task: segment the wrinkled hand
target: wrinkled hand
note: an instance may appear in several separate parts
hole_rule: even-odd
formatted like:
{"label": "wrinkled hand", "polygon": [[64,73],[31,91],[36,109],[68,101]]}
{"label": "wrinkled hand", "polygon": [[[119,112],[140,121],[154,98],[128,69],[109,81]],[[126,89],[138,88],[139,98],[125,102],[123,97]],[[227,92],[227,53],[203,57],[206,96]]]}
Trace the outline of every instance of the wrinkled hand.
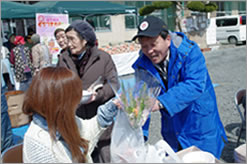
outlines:
{"label": "wrinkled hand", "polygon": [[98,93],[94,91],[91,97],[88,102],[89,103],[90,103],[96,100],[97,94]]}
{"label": "wrinkled hand", "polygon": [[159,100],[156,100],[156,101],[152,109],[152,112],[155,112],[161,109],[159,104],[160,104]]}
{"label": "wrinkled hand", "polygon": [[119,109],[123,108],[122,107],[121,103],[119,99],[113,99],[113,102],[117,107]]}
{"label": "wrinkled hand", "polygon": [[[83,93],[81,94],[83,95],[82,97],[80,103],[81,104],[88,104],[96,100],[97,94],[97,92],[93,92],[93,93],[89,95],[91,96],[87,99],[88,98],[83,99],[85,98],[83,97],[84,96]],[[81,91],[83,92],[84,92],[85,91]],[[89,93],[90,93],[90,92],[89,91]]]}

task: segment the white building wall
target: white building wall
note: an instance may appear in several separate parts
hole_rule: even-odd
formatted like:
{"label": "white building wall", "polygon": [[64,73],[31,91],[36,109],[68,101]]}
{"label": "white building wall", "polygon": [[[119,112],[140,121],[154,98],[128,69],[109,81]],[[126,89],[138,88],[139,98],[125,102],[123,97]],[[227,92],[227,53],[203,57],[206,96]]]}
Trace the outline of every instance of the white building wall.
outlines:
{"label": "white building wall", "polygon": [[125,29],[125,20],[124,15],[113,15],[115,16],[110,16],[111,18],[111,31],[107,32],[97,32],[96,30],[96,35],[98,39],[99,44],[99,48],[101,46],[109,45],[110,44],[115,45],[113,44],[123,43],[123,42],[131,40],[133,36],[137,33],[137,29],[129,30],[130,29]]}

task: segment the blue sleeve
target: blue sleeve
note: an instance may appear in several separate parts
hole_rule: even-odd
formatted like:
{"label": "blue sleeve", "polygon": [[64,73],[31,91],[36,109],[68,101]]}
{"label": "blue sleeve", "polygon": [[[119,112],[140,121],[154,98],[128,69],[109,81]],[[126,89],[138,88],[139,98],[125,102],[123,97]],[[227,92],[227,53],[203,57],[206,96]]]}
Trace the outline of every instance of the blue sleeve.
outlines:
{"label": "blue sleeve", "polygon": [[104,104],[98,107],[97,113],[97,117],[98,123],[99,123],[101,127],[106,127],[112,124],[113,121],[115,116],[117,115],[117,107],[112,101],[112,99],[110,100]]}
{"label": "blue sleeve", "polygon": [[151,118],[151,114],[149,114],[148,118],[142,127],[144,138],[145,142],[146,141],[148,140],[149,132],[149,127]]}
{"label": "blue sleeve", "polygon": [[8,113],[8,107],[6,99],[4,94],[6,89],[6,88],[2,87],[1,90],[1,153],[9,147],[13,145],[13,137],[11,124],[10,119]]}

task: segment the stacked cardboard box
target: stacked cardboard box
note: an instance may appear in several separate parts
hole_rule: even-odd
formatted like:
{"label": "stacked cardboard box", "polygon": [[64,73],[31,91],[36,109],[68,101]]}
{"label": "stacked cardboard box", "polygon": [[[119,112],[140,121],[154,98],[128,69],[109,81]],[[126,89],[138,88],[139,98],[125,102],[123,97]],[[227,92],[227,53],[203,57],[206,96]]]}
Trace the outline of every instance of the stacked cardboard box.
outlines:
{"label": "stacked cardboard box", "polygon": [[8,106],[8,112],[10,119],[12,128],[18,127],[29,123],[29,116],[23,113],[22,111],[22,107],[24,99],[24,92],[22,91],[8,91],[10,92],[6,92],[5,94]]}

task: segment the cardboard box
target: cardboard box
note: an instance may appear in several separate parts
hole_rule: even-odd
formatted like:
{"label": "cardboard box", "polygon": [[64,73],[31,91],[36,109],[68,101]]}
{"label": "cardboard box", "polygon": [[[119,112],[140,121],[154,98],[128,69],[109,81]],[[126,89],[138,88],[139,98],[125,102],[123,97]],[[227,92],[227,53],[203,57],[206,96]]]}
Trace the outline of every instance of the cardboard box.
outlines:
{"label": "cardboard box", "polygon": [[8,91],[10,92],[6,92],[5,94],[8,106],[8,112],[10,119],[12,128],[18,127],[29,123],[30,119],[29,116],[23,113],[22,108],[23,103],[24,99],[24,92],[22,91]]}

